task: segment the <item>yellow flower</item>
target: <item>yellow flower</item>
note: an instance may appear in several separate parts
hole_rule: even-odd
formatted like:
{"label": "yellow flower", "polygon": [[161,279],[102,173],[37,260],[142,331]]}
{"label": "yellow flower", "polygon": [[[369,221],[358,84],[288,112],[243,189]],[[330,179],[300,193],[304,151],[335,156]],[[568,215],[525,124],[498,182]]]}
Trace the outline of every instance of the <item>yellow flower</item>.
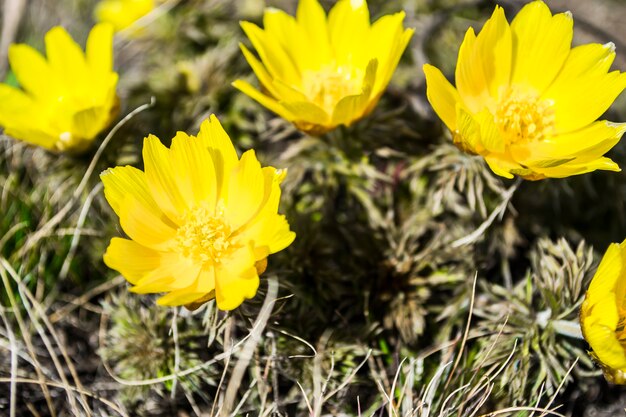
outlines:
{"label": "yellow flower", "polygon": [[4,127],[6,135],[55,151],[79,152],[85,150],[92,142],[96,135],[108,126],[118,112],[118,100],[115,92],[118,76],[113,70],[112,42],[113,32],[111,25],[98,24],[89,33],[85,54],[63,28],[55,27],[46,34],[45,39],[47,59],[30,46],[23,44],[11,45],[9,52],[9,61],[22,90],[0,83],[0,126]]}
{"label": "yellow flower", "polygon": [[130,239],[113,238],[104,256],[105,265],[120,272],[133,286],[131,290],[137,293],[168,293],[157,300],[159,305],[195,307],[214,297],[220,310],[231,310],[255,295],[259,284],[259,274],[265,270],[267,256],[286,248],[295,238],[284,216],[277,214],[281,190],[279,186],[286,173],[271,167],[261,167],[253,150],[246,151],[239,160],[229,138],[214,115],[202,124],[197,138],[178,131],[169,150],[154,136],[145,137],[143,148],[144,172],[129,166],[112,168],[101,173],[106,198],[120,219],[121,227]]}
{"label": "yellow flower", "polygon": [[240,24],[261,58],[260,62],[245,46],[241,45],[243,53],[259,80],[264,93],[259,91],[243,80],[237,80],[232,84],[237,88],[283,118],[294,123],[300,130],[314,134],[325,133],[342,124],[348,126],[372,111],[389,82],[404,50],[413,34],[413,29],[403,29],[404,12],[384,16],[371,25],[367,3],[363,0],[339,0],[327,17],[318,0],[300,0],[295,18],[280,10],[269,8],[264,15],[264,29],[246,21]]}
{"label": "yellow flower", "polygon": [[586,294],[585,299],[581,307],[580,318],[583,335],[593,350],[592,356],[599,362],[603,369],[606,378],[611,382],[619,384],[626,384],[626,244],[626,240],[620,244],[614,243],[610,245],[599,265]]}
{"label": "yellow flower", "polygon": [[463,150],[483,156],[494,173],[511,179],[515,175],[534,180],[550,177],[564,177],[593,171],[597,169],[619,171],[617,164],[603,155],[617,143],[626,129],[626,125],[595,120],[602,115],[626,86],[626,75],[617,71],[607,73],[615,57],[614,44],[586,44],[572,48],[573,22],[570,13],[552,14],[543,1],[534,1],[524,6],[509,26],[502,8],[498,7],[477,36],[472,28],[468,30],[459,51],[455,75],[456,90],[438,69],[430,65],[424,65],[427,84],[427,96],[435,111],[453,134],[454,143]]}
{"label": "yellow flower", "polygon": [[113,25],[116,32],[123,30],[132,26],[136,21],[149,13],[155,8],[155,0],[101,0],[96,6],[94,13],[95,19],[100,22],[107,22]]}

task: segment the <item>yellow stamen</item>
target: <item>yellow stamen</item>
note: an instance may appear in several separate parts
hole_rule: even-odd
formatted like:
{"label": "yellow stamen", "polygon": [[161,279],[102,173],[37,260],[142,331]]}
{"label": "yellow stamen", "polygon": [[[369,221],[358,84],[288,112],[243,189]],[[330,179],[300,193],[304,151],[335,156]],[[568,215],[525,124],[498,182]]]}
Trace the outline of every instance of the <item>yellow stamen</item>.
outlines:
{"label": "yellow stamen", "polygon": [[198,262],[216,264],[220,263],[222,259],[234,250],[236,246],[231,239],[231,228],[225,220],[223,210],[218,210],[213,216],[207,208],[200,206],[188,211],[183,218],[183,225],[178,229],[176,238],[181,252],[184,256],[192,258]]}
{"label": "yellow stamen", "polygon": [[541,100],[535,95],[521,92],[513,88],[497,106],[495,117],[495,121],[505,140],[508,145],[515,143],[541,140],[553,134],[554,130],[554,123],[555,119],[553,105],[549,100]]}
{"label": "yellow stamen", "polygon": [[362,71],[357,68],[349,66],[336,66],[325,66],[320,69],[315,71],[311,70],[304,71],[302,79],[303,87],[303,92],[307,98],[331,115],[337,103],[345,96],[360,94],[362,85],[363,75]]}

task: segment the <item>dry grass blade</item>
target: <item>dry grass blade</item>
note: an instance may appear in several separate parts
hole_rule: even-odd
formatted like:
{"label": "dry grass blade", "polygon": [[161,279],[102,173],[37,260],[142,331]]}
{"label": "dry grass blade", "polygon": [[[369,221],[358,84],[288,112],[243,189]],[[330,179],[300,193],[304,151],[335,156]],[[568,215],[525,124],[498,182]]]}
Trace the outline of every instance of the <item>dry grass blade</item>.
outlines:
{"label": "dry grass blade", "polygon": [[123,126],[136,115],[152,107],[155,103],[155,99],[151,98],[151,102],[138,107],[127,115],[115,125],[107,135],[98,148],[91,161],[81,181],[73,193],[69,201],[47,222],[39,228],[36,232],[31,235],[17,253],[17,257],[22,257],[33,248],[37,241],[44,237],[67,216],[87,185],[90,178],[94,171],[101,156],[109,143],[118,131]]}
{"label": "dry grass blade", "polygon": [[7,57],[10,44],[14,42],[23,16],[26,4],[26,0],[4,0],[4,6],[2,16],[2,29],[0,35],[0,79],[5,78],[8,62]]}
{"label": "dry grass blade", "polygon": [[[42,371],[43,368],[38,359],[35,348],[31,339],[30,330],[24,321],[20,308],[17,304],[16,299],[7,276],[7,272],[4,268],[0,268],[0,275],[10,303],[16,319],[20,332],[32,359],[39,382],[46,380]],[[57,413],[50,393],[47,385],[43,384],[42,387],[43,394],[49,411],[52,417],[56,417]],[[7,382],[11,382],[10,378]]]}
{"label": "dry grass blade", "polygon": [[[16,272],[11,266],[6,259],[0,257],[0,266],[2,266],[2,270],[8,272],[11,277],[17,285],[24,305],[36,330],[47,349],[61,379],[68,388],[67,392],[70,403],[75,412],[80,414],[76,402],[71,390],[69,390],[70,385],[65,375],[65,369],[60,361],[51,341],[46,334],[45,329],[40,325],[39,318],[43,321],[45,327],[51,335],[65,362],[65,364],[72,377],[80,395],[80,403],[88,416],[92,415],[87,401],[83,393],[84,391],[74,366],[59,336],[47,317],[45,312],[32,294],[24,284]],[[30,307],[27,303],[26,299],[30,303]]]}
{"label": "dry grass blade", "polygon": [[59,274],[59,279],[64,281],[70,269],[71,263],[75,255],[81,235],[81,229],[85,222],[94,198],[103,188],[103,184],[100,182],[91,190],[86,198],[78,218],[76,226],[73,233],[69,249]]}
{"label": "dry grass blade", "polygon": [[239,358],[230,377],[230,380],[226,390],[224,404],[220,414],[225,417],[231,415],[236,395],[243,376],[253,356],[253,354],[261,338],[262,333],[266,325],[274,306],[278,290],[278,283],[275,277],[268,278],[268,288],[266,298],[250,332],[248,339],[243,347]]}
{"label": "dry grass blade", "polygon": [[49,320],[53,324],[65,318],[70,313],[81,306],[94,297],[107,292],[116,287],[126,282],[123,276],[119,275],[118,276],[95,287],[76,298],[62,307],[58,308],[55,312],[50,315]]}
{"label": "dry grass blade", "polygon": [[9,413],[10,417],[16,417],[16,406],[17,384],[16,380],[18,367],[18,348],[15,335],[7,318],[3,307],[0,307],[0,314],[8,335],[10,346],[9,346],[11,358],[10,373],[10,385],[9,389],[10,393],[9,405],[10,405]]}
{"label": "dry grass blade", "polygon": [[[50,387],[68,389],[82,395],[98,400],[110,408],[123,417],[130,417],[125,411],[116,404],[92,392],[69,385],[53,381],[42,381],[24,378],[15,378],[15,382],[19,384],[29,384]],[[10,382],[11,378],[4,378],[0,377],[0,382]]]}

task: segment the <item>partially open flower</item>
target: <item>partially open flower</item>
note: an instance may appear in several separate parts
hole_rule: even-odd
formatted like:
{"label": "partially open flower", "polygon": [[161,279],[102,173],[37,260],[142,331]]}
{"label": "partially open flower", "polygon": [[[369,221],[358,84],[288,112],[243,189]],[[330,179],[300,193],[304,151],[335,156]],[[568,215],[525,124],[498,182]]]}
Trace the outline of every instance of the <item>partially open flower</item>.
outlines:
{"label": "partially open flower", "polygon": [[[101,0],[96,6],[94,13],[96,20],[100,22],[106,22],[112,24],[116,32],[121,31],[130,27],[139,19],[151,12],[155,7],[155,0]],[[135,30],[132,34],[138,34]]]}
{"label": "partially open flower", "polygon": [[262,60],[257,59],[245,46],[241,45],[243,53],[259,80],[263,91],[259,91],[243,80],[234,81],[234,86],[272,111],[295,124],[300,130],[314,134],[320,134],[331,130],[340,125],[349,125],[371,112],[387,86],[414,31],[403,28],[404,12],[384,16],[371,25],[366,0],[339,0],[327,17],[318,0],[300,0],[296,18],[274,8],[267,9],[264,15],[264,30],[249,22],[242,22],[242,27]]}
{"label": "partially open flower", "polygon": [[591,347],[593,356],[601,366],[608,381],[618,384],[626,384],[626,244],[626,240],[620,244],[614,243],[610,245],[599,265],[597,271],[592,280],[581,308],[580,318],[583,335]]}
{"label": "partially open flower", "polygon": [[196,307],[214,297],[220,310],[236,309],[245,299],[255,297],[260,276],[267,264],[267,256],[286,248],[295,238],[284,216],[277,214],[281,191],[279,186],[286,173],[271,167],[261,167],[253,150],[246,151],[239,159],[229,138],[214,115],[201,126],[197,138],[178,131],[168,150],[154,135],[144,139],[143,154],[145,172],[129,166],[108,169],[101,174],[106,198],[119,218],[122,228],[129,238],[113,238],[104,256],[106,265],[120,272],[133,286],[131,291],[138,293],[167,293],[156,301],[159,305]]}
{"label": "partially open flower", "polygon": [[55,27],[46,34],[45,39],[47,59],[30,46],[23,44],[10,45],[9,61],[22,90],[0,83],[0,126],[4,126],[6,135],[55,151],[81,152],[87,148],[98,134],[109,125],[119,110],[116,89],[118,74],[114,72],[112,50],[113,28],[106,24],[98,24],[89,33],[85,54],[62,27]]}
{"label": "partially open flower", "polygon": [[566,177],[598,170],[620,171],[617,164],[603,155],[617,143],[626,130],[626,125],[595,120],[603,114],[626,86],[626,74],[616,71],[608,72],[615,57],[614,44],[586,44],[572,48],[573,20],[569,13],[552,14],[543,1],[535,1],[525,5],[509,26],[502,8],[498,7],[477,36],[470,27],[460,48],[455,76],[456,88],[452,86],[438,69],[430,65],[424,66],[427,84],[427,96],[434,109],[452,133],[454,142],[462,150],[483,156],[494,173],[511,179],[515,175],[534,180],[550,177]]}

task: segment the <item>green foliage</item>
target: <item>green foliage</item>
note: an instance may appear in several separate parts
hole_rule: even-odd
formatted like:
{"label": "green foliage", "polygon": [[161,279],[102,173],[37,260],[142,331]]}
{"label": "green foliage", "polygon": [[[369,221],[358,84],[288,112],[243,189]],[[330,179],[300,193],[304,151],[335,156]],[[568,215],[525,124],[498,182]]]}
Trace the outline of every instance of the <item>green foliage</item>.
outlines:
{"label": "green foliage", "polygon": [[[237,22],[243,19],[261,23],[263,0],[191,0],[177,3],[142,39],[116,39],[116,66],[119,70],[122,116],[155,97],[155,105],[134,117],[119,130],[81,186],[96,149],[79,158],[54,155],[0,137],[0,256],[9,262],[36,302],[24,300],[15,278],[0,294],[3,307],[0,328],[0,378],[9,389],[0,389],[0,410],[13,391],[23,416],[31,405],[43,415],[125,415],[138,416],[215,415],[227,409],[234,415],[474,416],[513,406],[528,407],[576,403],[592,403],[603,394],[588,388],[602,383],[585,351],[586,345],[571,331],[597,258],[587,241],[604,250],[610,241],[623,238],[625,175],[601,172],[567,180],[518,183],[496,177],[481,159],[459,151],[428,108],[420,66],[427,60],[452,73],[461,36],[469,24],[480,24],[492,10],[492,2],[404,0],[370,2],[373,16],[406,9],[408,25],[419,29],[392,82],[375,111],[364,120],[321,137],[306,136],[230,86],[237,77],[256,83],[237,46],[245,40]],[[264,165],[288,169],[280,204],[298,238],[289,248],[271,257],[257,296],[232,313],[218,312],[212,302],[194,312],[157,307],[151,297],[127,292],[126,284],[103,264],[102,255],[111,237],[123,234],[99,187],[98,172],[115,165],[141,166],[141,139],[151,132],[167,142],[179,129],[193,134],[209,113],[216,113],[240,151],[254,147]],[[62,1],[53,15],[37,2],[29,2],[24,39],[39,39],[63,10],[71,16],[90,16],[91,1]],[[11,375],[49,384],[9,385]],[[295,10],[295,0],[268,1],[269,5]],[[68,24],[70,31],[87,32],[84,20]],[[62,349],[70,351],[71,361],[57,362]],[[32,325],[20,326],[19,313],[32,318]],[[272,284],[278,279],[278,298],[272,299]],[[11,293],[23,304],[11,310]],[[532,415],[515,409],[507,415]],[[76,378],[71,375],[69,363],[76,365]],[[36,317],[35,306],[46,313]]]}

